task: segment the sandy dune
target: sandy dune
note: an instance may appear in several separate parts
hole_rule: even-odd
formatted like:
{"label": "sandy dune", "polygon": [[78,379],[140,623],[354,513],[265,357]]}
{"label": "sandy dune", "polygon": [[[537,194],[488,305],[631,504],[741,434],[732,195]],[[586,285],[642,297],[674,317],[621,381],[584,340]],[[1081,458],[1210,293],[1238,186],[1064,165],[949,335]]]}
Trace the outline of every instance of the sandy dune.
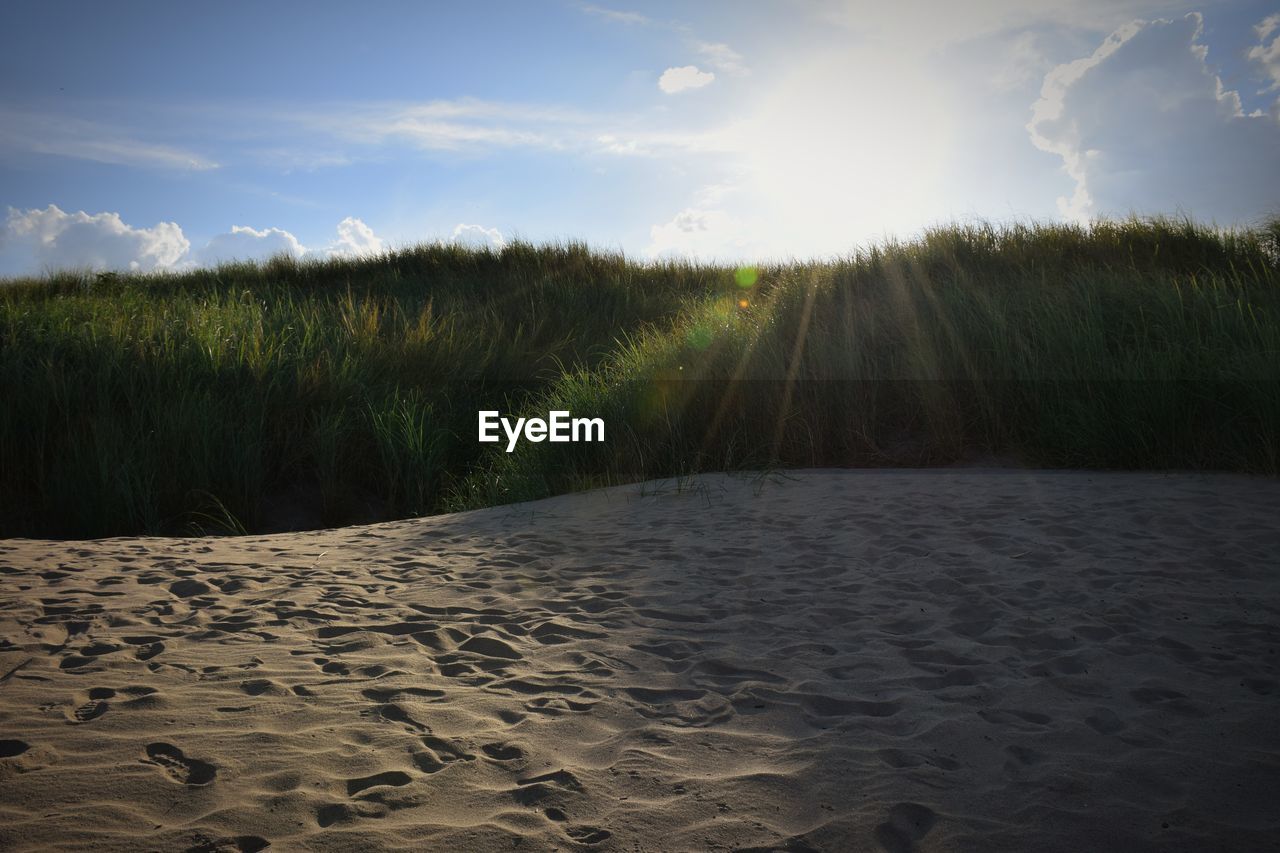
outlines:
{"label": "sandy dune", "polygon": [[1235,476],[944,470],[802,472],[779,482],[708,476],[693,488],[628,487],[467,514],[331,531],[230,539],[119,539],[90,542],[0,540],[0,849],[323,850],[1271,850],[1280,842],[1280,482]]}

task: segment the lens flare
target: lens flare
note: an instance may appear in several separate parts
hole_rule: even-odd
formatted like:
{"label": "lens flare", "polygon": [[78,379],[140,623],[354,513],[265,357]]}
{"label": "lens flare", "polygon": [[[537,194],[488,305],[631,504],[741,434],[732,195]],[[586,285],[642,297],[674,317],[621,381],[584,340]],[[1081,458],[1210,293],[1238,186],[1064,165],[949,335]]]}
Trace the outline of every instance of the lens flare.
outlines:
{"label": "lens flare", "polygon": [[712,330],[702,323],[689,330],[687,337],[687,342],[693,349],[700,350],[704,350],[708,348],[712,342],[713,334]]}

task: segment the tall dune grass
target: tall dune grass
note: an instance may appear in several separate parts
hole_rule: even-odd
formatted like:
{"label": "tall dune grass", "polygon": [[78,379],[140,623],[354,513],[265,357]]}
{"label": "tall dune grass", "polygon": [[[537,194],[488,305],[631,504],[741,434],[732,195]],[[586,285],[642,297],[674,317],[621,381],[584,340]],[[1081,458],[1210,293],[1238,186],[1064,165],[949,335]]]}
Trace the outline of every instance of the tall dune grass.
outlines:
{"label": "tall dune grass", "polygon": [[[511,246],[499,253],[428,245],[371,259],[229,265],[177,275],[118,276],[58,275],[0,286],[0,534],[90,536],[200,529],[253,530],[349,523],[531,498],[589,485],[714,469],[822,465],[934,465],[992,452],[1042,466],[1221,469],[1280,474],[1280,227],[1224,234],[1183,221],[1133,220],[1078,226],[954,227],[930,231],[917,241],[876,246],[835,262],[766,265],[754,271],[688,263],[640,264],[580,246]],[[537,415],[554,408],[606,419],[605,444],[522,444],[514,454],[475,441],[478,408]]]}

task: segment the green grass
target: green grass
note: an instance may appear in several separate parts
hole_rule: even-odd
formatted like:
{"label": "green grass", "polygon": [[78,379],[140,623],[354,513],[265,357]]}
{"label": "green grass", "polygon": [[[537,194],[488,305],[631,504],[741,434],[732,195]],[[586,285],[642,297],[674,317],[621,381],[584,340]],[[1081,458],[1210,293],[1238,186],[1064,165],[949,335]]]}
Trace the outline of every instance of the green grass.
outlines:
{"label": "green grass", "polygon": [[[713,470],[854,465],[935,465],[987,451],[1050,467],[1193,468],[1280,474],[1280,223],[1228,234],[1174,220],[1132,220],[1091,226],[955,227],[931,231],[915,242],[877,246],[833,263],[770,264],[751,271],[689,263],[640,264],[578,246],[513,245],[499,253],[429,245],[369,259],[302,263],[283,259],[156,276],[61,274],[0,285],[0,535],[87,536],[335,525],[533,498],[588,486]],[[521,444],[514,454],[475,441],[479,408],[533,415],[555,408],[606,419],[604,445]]]}

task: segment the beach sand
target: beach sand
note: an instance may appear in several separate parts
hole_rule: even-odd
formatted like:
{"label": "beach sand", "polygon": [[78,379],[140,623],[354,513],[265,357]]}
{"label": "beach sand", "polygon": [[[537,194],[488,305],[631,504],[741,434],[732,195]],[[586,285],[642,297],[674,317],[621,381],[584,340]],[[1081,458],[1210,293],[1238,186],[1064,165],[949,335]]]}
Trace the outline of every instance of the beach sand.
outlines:
{"label": "beach sand", "polygon": [[970,470],[822,471],[630,486],[468,513],[345,529],[235,538],[0,541],[0,848],[7,850],[492,850],[1083,851],[1280,850],[1280,481],[1231,475]]}

